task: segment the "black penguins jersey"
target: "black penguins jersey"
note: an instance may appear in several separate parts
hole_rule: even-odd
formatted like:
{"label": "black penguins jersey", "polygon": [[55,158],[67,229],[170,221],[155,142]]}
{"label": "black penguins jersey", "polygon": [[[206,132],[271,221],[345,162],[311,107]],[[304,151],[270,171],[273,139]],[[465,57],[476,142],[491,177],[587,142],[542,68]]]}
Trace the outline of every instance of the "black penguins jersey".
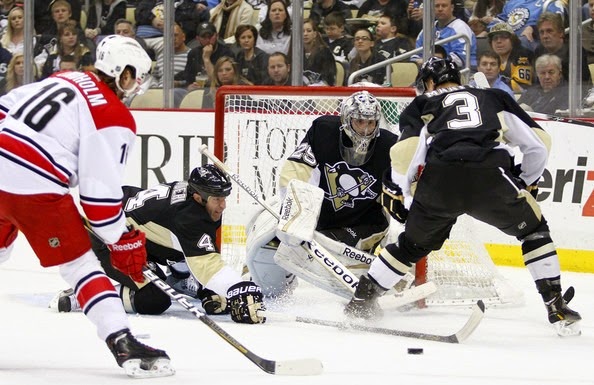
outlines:
{"label": "black penguins jersey", "polygon": [[210,217],[205,208],[188,195],[186,182],[173,182],[165,184],[161,184],[145,190],[137,187],[124,186],[124,210],[128,223],[146,233],[148,259],[161,264],[165,264],[169,261],[178,261],[183,260],[185,256],[190,258],[204,256],[218,252],[216,245],[216,230],[222,225],[220,221],[213,221]]}
{"label": "black penguins jersey", "polygon": [[488,162],[497,159],[489,156],[495,151],[500,151],[504,155],[506,150],[508,158],[514,154],[512,147],[519,146],[524,154],[521,178],[529,184],[540,178],[549,153],[540,151],[544,142],[546,149],[550,148],[550,138],[539,125],[535,123],[510,95],[501,90],[492,88],[486,89],[469,86],[455,86],[436,90],[416,97],[405,109],[400,116],[399,122],[402,133],[399,141],[392,152],[392,180],[402,188],[405,196],[412,195],[414,188],[413,184],[418,177],[418,168],[431,161],[477,163],[477,167],[493,167]]}
{"label": "black penguins jersey", "polygon": [[397,136],[389,131],[381,129],[381,135],[375,139],[372,158],[361,166],[350,165],[341,157],[339,138],[342,134],[340,130],[341,122],[339,116],[323,116],[315,120],[303,140],[283,165],[280,176],[281,191],[285,188],[291,179],[299,179],[310,183],[324,190],[324,198],[318,223],[317,230],[321,230],[365,224],[387,224],[378,200],[382,185],[382,173],[390,167],[389,150],[397,142]]}

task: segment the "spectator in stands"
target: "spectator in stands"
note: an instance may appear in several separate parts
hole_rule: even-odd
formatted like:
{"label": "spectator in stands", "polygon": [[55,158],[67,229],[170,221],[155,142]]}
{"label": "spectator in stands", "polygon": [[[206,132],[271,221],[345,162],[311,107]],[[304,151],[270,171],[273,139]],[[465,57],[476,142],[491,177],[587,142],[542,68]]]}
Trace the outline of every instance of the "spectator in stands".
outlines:
{"label": "spectator in stands", "polygon": [[24,56],[22,52],[18,52],[13,55],[8,65],[6,75],[0,82],[0,95],[3,95],[16,88],[24,84],[23,82],[24,76]]}
{"label": "spectator in stands", "polygon": [[[385,14],[379,17],[375,30],[376,36],[376,40],[374,48],[376,62],[386,60],[403,54],[411,50],[412,46],[409,39],[399,34],[397,23],[390,15]],[[384,79],[382,83],[389,83],[387,78],[385,80],[385,70],[380,70],[384,75]]]}
{"label": "spectator in stands", "polygon": [[488,33],[488,29],[487,26],[492,23],[495,18],[503,11],[503,5],[505,4],[505,0],[478,0],[472,9],[472,14],[468,20],[468,24],[476,36],[477,38],[482,37],[487,37]]}
{"label": "spectator in stands", "polygon": [[255,46],[258,36],[258,32],[254,25],[244,24],[236,27],[235,39],[238,50],[235,57],[241,75],[256,85],[262,85],[266,79],[267,75],[268,54]]}
{"label": "spectator in stands", "polygon": [[224,56],[217,60],[214,66],[213,74],[210,78],[207,90],[204,95],[202,108],[213,108],[216,91],[220,86],[227,85],[253,85],[250,81],[241,76],[237,64],[232,57]]}
{"label": "spectator in stands", "polygon": [[114,34],[129,37],[135,39],[147,53],[148,53],[152,60],[155,60],[154,52],[148,48],[144,40],[145,39],[140,38],[136,36],[136,29],[133,23],[129,20],[123,18],[119,19],[115,22],[114,29]]}
{"label": "spectator in stands", "polygon": [[557,13],[561,15],[565,15],[565,10],[561,1],[552,1],[548,2],[547,9],[543,10],[544,1],[539,0],[508,0],[505,4],[502,11],[492,22],[488,28],[492,28],[494,24],[501,22],[506,22],[511,26],[514,32],[519,37],[521,45],[533,52],[538,45],[537,34],[537,30],[536,26],[538,19],[543,12],[550,12]]}
{"label": "spectator in stands", "polygon": [[59,65],[62,58],[66,56],[73,56],[77,65],[77,69],[88,70],[92,68],[94,61],[93,54],[89,48],[78,40],[77,28],[76,23],[72,20],[70,20],[60,27],[58,34],[58,41],[54,50],[50,52],[42,69],[41,75],[41,79],[45,79],[53,73],[59,71]]}
{"label": "spectator in stands", "polygon": [[[54,4],[57,0],[50,1],[34,1],[34,28],[38,34],[45,34],[53,36],[57,35],[56,17],[53,13],[52,9]],[[79,23],[81,15],[81,0],[65,0],[68,4],[69,14],[68,18],[75,20]]]}
{"label": "spectator in stands", "polygon": [[[184,71],[186,67],[189,50],[185,43],[185,35],[179,24],[174,23],[173,44],[174,51],[173,64],[174,81],[173,85],[176,89],[174,91],[174,102],[175,106],[179,106],[179,104],[187,92],[186,91],[187,84]],[[162,52],[157,58],[152,74],[153,80],[150,88],[163,88],[164,60],[164,53]]]}
{"label": "spectator in stands", "polygon": [[73,56],[68,55],[61,58],[59,66],[59,71],[76,71],[77,69],[77,65],[76,58]]}
{"label": "spectator in stands", "polygon": [[93,40],[97,44],[100,39],[95,39],[99,36],[105,37],[104,36],[112,34],[115,27],[115,22],[118,20],[126,17],[126,11],[127,5],[126,0],[95,0],[90,3],[87,20],[87,24],[85,28],[85,36],[89,39]]}
{"label": "spectator in stands", "polygon": [[[359,28],[354,35],[354,46],[356,53],[354,57],[350,62],[347,78],[354,72],[381,61],[374,49],[375,39],[371,31],[367,28]],[[382,85],[385,78],[385,70],[381,69],[355,77],[354,83],[363,82],[368,82]]]}
{"label": "spectator in stands", "polygon": [[201,84],[196,82],[196,78],[203,78],[201,77],[213,78],[214,74],[214,63],[223,56],[234,57],[232,50],[221,40],[219,40],[216,28],[212,23],[208,22],[200,23],[197,29],[197,38],[201,45],[191,49],[188,55],[186,67],[184,71],[188,91],[203,88]]}
{"label": "spectator in stands", "polygon": [[[488,51],[479,55],[478,62],[477,71],[484,74],[491,88],[497,88],[507,92],[510,96],[515,97],[514,92],[504,80],[500,74],[500,66],[501,64],[499,55],[492,51]],[[470,84],[477,86],[473,79]]]}
{"label": "spectator in stands", "polygon": [[[444,39],[459,34],[465,34],[470,40],[470,68],[476,68],[476,37],[468,25],[463,21],[454,16],[454,0],[434,0],[434,8],[436,20],[434,26],[435,40]],[[465,67],[467,58],[466,44],[464,38],[460,38],[449,42],[441,44],[446,50],[450,59],[460,68]],[[416,48],[423,47],[423,31],[420,32],[416,42]],[[422,55],[412,55],[411,60],[415,62],[420,66],[423,62]]]}
{"label": "spectator in stands", "polygon": [[[83,31],[78,27],[79,19],[75,19],[72,10],[72,6],[70,2],[66,0],[55,0],[50,3],[51,15],[53,22],[46,26],[44,30],[36,30],[41,35],[34,50],[34,55],[45,55],[44,59],[54,47],[56,42],[59,29],[69,21],[74,21],[77,27],[77,33],[79,36],[79,41],[85,42],[86,38]],[[79,12],[78,16],[80,19],[80,3],[79,6]]]}
{"label": "spectator in stands", "polygon": [[281,52],[276,52],[269,55],[267,68],[268,78],[265,83],[266,85],[285,86],[291,86],[291,77],[290,73],[291,67],[289,59],[287,55]]}
{"label": "spectator in stands", "polygon": [[7,75],[8,70],[8,66],[12,58],[12,54],[7,50],[4,48],[0,46],[0,83],[4,82]]}
{"label": "spectator in stands", "polygon": [[352,37],[347,35],[345,31],[345,26],[346,22],[344,17],[341,13],[333,12],[325,16],[323,23],[326,35],[324,39],[327,45],[328,45],[334,56],[335,60],[345,63],[348,63],[348,56],[354,46]]}
{"label": "spectator in stands", "polygon": [[[582,26],[582,47],[586,52],[587,64],[594,64],[594,0],[588,0],[586,5],[590,7],[588,9],[590,21]],[[588,18],[584,18],[585,21]]]}
{"label": "spectator in stands", "polygon": [[[217,29],[219,37],[229,43],[233,43],[233,39],[237,26],[244,24],[251,24],[252,17],[254,10],[252,6],[244,0],[222,0],[217,6],[210,10],[210,22],[214,24]],[[231,41],[227,39],[232,38]]]}
{"label": "spectator in stands", "polygon": [[305,19],[303,23],[303,79],[304,85],[325,85],[334,86],[336,81],[336,65],[333,54],[325,43],[318,28],[318,25],[312,19]]}
{"label": "spectator in stands", "polygon": [[412,46],[408,38],[404,37],[399,32],[396,20],[388,14],[384,14],[379,17],[376,28],[375,27],[376,39],[375,50],[383,60],[395,57],[405,53],[411,50]]}
{"label": "spectator in stands", "polygon": [[282,0],[271,0],[268,9],[266,17],[262,23],[259,31],[259,35],[256,46],[269,54],[279,51],[289,55],[291,32],[291,20],[289,16],[286,3]]}
{"label": "spectator in stands", "polygon": [[138,4],[135,10],[136,31],[136,35],[144,40],[148,49],[154,51],[154,57],[157,57],[162,52],[163,48],[164,11],[163,1],[157,0],[141,0]]}
{"label": "spectator in stands", "polygon": [[567,87],[562,75],[562,65],[561,60],[557,55],[545,54],[536,59],[535,66],[539,84],[530,88],[518,99],[518,103],[526,110],[549,114],[554,114],[558,110],[566,110],[568,107],[568,92]]}
{"label": "spectator in stands", "polygon": [[515,93],[520,93],[532,85],[534,77],[533,62],[533,53],[522,45],[519,38],[514,32],[510,25],[504,22],[496,24],[490,29],[488,37],[491,49],[500,57],[500,73],[504,78],[508,79],[509,85]]}
{"label": "spectator in stands", "polygon": [[400,32],[408,36],[408,16],[407,11],[409,0],[366,0],[359,8],[357,14],[357,18],[368,18],[374,20],[378,20],[381,15],[388,15],[399,23],[397,27]]}
{"label": "spectator in stands", "polygon": [[[553,54],[561,58],[562,64],[562,72],[564,80],[568,82],[569,76],[569,44],[565,43],[565,34],[561,15],[548,12],[541,14],[537,22],[537,28],[540,39],[540,45],[534,50],[535,59],[544,54]],[[582,69],[582,81],[589,85],[591,84],[591,77],[586,59],[586,52],[582,48],[581,57],[578,58],[580,61]]]}
{"label": "spectator in stands", "polygon": [[15,0],[3,0],[1,1],[0,2],[0,16],[7,16],[12,8],[17,5]]}
{"label": "spectator in stands", "polygon": [[341,15],[345,19],[353,17],[349,6],[340,0],[314,0],[310,13],[309,17],[318,27],[318,28],[322,27],[322,24],[327,16],[332,13],[337,13]]}
{"label": "spectator in stands", "polygon": [[[24,12],[23,7],[15,6],[8,12],[8,23],[0,40],[0,44],[12,54],[19,52],[23,52],[24,42]],[[34,46],[37,38],[33,37],[33,44]]]}
{"label": "spectator in stands", "polygon": [[208,22],[210,18],[208,3],[203,0],[184,0],[179,2],[175,10],[175,21],[180,25],[186,36],[186,43],[194,40],[196,36],[196,30],[198,25],[203,22]]}

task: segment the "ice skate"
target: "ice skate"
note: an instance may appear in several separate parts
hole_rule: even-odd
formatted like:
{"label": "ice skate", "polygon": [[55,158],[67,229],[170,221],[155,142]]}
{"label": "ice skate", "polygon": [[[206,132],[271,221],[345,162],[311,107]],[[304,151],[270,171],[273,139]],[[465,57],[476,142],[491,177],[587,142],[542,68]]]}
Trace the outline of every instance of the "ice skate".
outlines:
{"label": "ice skate", "polygon": [[161,377],[170,376],[176,373],[171,365],[169,356],[162,350],[152,348],[137,341],[128,329],[123,329],[108,336],[106,342],[110,350],[114,356],[119,366],[123,368],[128,376],[136,378]]}
{"label": "ice skate", "polygon": [[560,292],[556,292],[551,300],[544,302],[547,309],[549,322],[553,325],[556,331],[559,336],[576,336],[581,334],[580,322],[581,318],[579,313],[569,308],[565,300],[562,296]]}
{"label": "ice skate", "polygon": [[58,293],[49,303],[48,307],[59,312],[67,312],[80,311],[81,309],[79,304],[77,300],[73,289],[67,289]]}
{"label": "ice skate", "polygon": [[378,303],[378,297],[382,295],[383,293],[381,288],[370,280],[366,275],[362,275],[360,279],[353,297],[343,310],[345,314],[351,317],[369,319],[383,317],[383,312]]}

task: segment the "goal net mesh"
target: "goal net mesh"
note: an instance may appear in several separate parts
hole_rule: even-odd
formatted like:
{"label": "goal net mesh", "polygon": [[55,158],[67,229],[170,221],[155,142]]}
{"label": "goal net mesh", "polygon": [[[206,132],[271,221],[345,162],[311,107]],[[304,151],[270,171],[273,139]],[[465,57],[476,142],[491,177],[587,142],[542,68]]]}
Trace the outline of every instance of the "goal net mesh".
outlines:
{"label": "goal net mesh", "polygon": [[[338,115],[341,100],[357,90],[346,87],[244,87],[222,87],[217,94],[215,113],[215,154],[254,191],[263,199],[267,200],[276,195],[279,173],[284,161],[300,142],[313,120],[322,115]],[[425,301],[427,305],[438,304],[470,304],[481,298],[488,304],[516,303],[521,301],[521,294],[499,274],[484,246],[472,231],[472,218],[464,218],[455,226],[452,236],[440,251],[431,253],[426,259],[426,269],[418,269],[417,280],[434,281],[439,290]],[[246,245],[246,225],[256,212],[261,210],[260,205],[240,187],[234,186],[232,193],[228,198],[221,231],[221,253],[228,264],[238,270],[244,269]],[[380,100],[384,117],[381,126],[398,134],[399,115],[415,94],[409,89],[387,88],[368,89]],[[395,239],[403,227],[394,222],[389,239]]]}

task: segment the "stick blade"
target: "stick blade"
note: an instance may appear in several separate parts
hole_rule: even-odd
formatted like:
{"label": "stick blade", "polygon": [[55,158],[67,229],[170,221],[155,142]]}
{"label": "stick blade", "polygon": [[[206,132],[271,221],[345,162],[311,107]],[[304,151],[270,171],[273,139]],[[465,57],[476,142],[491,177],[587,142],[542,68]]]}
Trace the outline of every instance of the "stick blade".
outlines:
{"label": "stick blade", "polygon": [[274,374],[278,375],[293,376],[304,376],[317,375],[321,374],[323,370],[323,366],[321,361],[316,359],[299,359],[295,360],[276,361]]}
{"label": "stick blade", "polygon": [[479,300],[473,307],[473,311],[470,317],[467,322],[458,332],[451,336],[454,343],[460,343],[466,340],[474,331],[477,328],[484,316],[485,310],[485,306],[482,300]]}

